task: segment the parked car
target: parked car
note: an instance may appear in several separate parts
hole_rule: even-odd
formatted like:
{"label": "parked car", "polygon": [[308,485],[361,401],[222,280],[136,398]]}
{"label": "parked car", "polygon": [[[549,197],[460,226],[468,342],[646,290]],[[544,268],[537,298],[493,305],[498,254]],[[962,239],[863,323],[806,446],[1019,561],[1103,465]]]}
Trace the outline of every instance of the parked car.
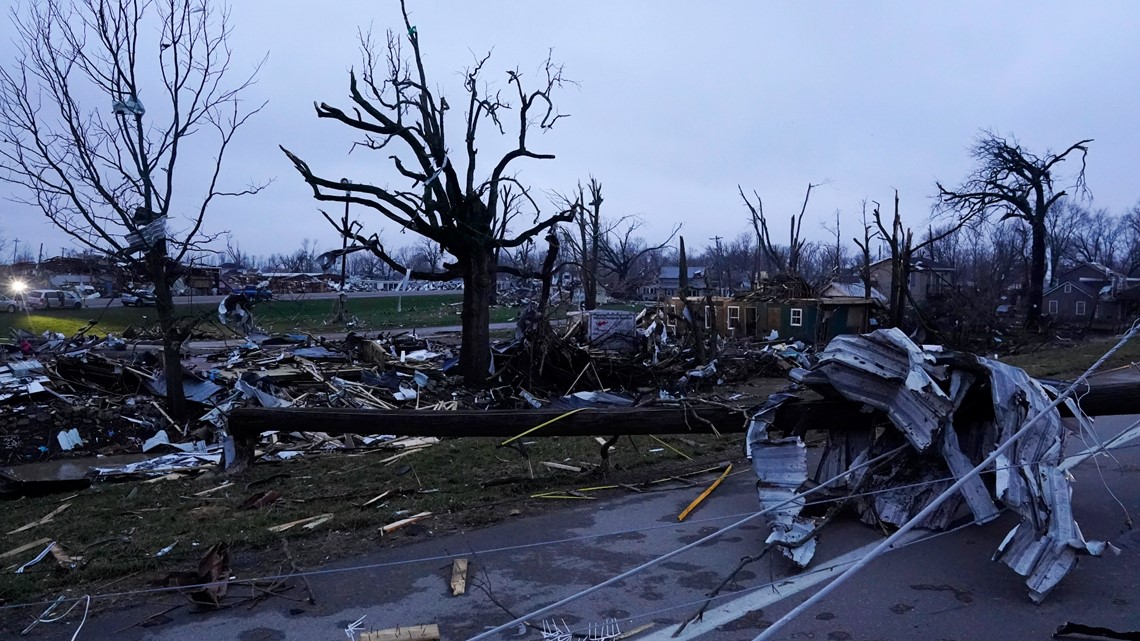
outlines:
{"label": "parked car", "polygon": [[79,284],[71,287],[71,290],[75,292],[80,297],[88,300],[101,298],[101,293],[94,287],[87,284]]}
{"label": "parked car", "polygon": [[39,289],[29,291],[25,297],[28,309],[37,309],[68,308],[79,309],[83,307],[85,301],[73,292],[55,289]]}
{"label": "parked car", "polygon": [[272,291],[264,287],[247,286],[235,293],[243,295],[252,302],[268,301],[273,299],[274,296]]}
{"label": "parked car", "polygon": [[130,306],[139,307],[156,305],[156,298],[152,292],[144,291],[124,291],[120,297],[120,301],[123,306]]}
{"label": "parked car", "polygon": [[13,313],[17,311],[21,311],[26,309],[26,305],[22,299],[0,294],[0,311],[4,311],[8,313]]}

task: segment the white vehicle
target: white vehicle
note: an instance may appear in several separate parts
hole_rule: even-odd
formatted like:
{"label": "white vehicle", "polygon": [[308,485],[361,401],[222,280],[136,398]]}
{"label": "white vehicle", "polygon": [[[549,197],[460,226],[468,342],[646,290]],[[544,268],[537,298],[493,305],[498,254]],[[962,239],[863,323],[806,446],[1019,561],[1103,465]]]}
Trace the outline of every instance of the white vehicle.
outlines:
{"label": "white vehicle", "polygon": [[26,309],[24,302],[21,298],[0,294],[0,311],[10,313],[14,313],[18,311],[22,311]]}
{"label": "white vehicle", "polygon": [[64,308],[81,309],[85,301],[72,291],[45,289],[38,289],[27,292],[25,298],[28,309],[41,309]]}
{"label": "white vehicle", "polygon": [[80,297],[88,300],[101,298],[100,292],[93,286],[86,284],[79,284],[71,287],[71,290],[75,292]]}

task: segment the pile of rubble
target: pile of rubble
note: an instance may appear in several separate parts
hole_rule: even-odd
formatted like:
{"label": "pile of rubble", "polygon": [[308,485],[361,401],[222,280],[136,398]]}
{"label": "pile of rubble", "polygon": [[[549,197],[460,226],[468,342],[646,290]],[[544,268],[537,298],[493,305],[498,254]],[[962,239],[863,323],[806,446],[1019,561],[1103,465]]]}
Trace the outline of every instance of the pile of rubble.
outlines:
{"label": "pile of rubble", "polygon": [[[809,482],[806,448],[797,428],[780,422],[779,408],[797,399],[789,394],[774,395],[754,416],[747,435],[762,508],[769,508],[770,542],[801,567],[811,562],[817,535],[837,509],[853,505],[862,521],[890,532],[917,517],[929,506],[936,506],[916,526],[934,530],[948,529],[964,505],[979,524],[990,521],[1008,508],[1022,519],[998,545],[994,557],[1025,577],[1031,599],[1039,603],[1077,563],[1078,555],[1100,556],[1110,546],[1102,541],[1085,541],[1072,514],[1070,462],[1061,458],[1068,433],[1058,409],[1050,406],[1059,393],[1017,368],[973,355],[944,353],[938,348],[921,349],[895,328],[866,335],[837,337],[821,352],[814,368],[793,370],[790,378],[831,400],[835,419],[824,428],[828,443],[814,475]],[[1082,437],[1097,441],[1088,418],[1071,398],[1065,404]],[[969,473],[1000,446],[1008,447],[979,477]],[[959,492],[935,503],[958,478],[966,480]],[[812,498],[798,496],[809,488],[823,489]],[[811,504],[823,507],[827,513],[820,517]],[[1026,434],[1013,439],[1025,427]]]}
{"label": "pile of rubble", "polygon": [[[101,463],[91,473],[120,476],[170,474],[235,460],[228,426],[230,415],[238,408],[304,408],[312,410],[415,410],[420,411],[569,409],[586,404],[603,407],[685,402],[702,389],[714,401],[749,401],[740,394],[720,394],[719,386],[750,380],[758,376],[782,376],[796,366],[810,364],[810,350],[802,344],[736,342],[723,345],[713,360],[699,362],[689,344],[666,326],[664,314],[646,311],[639,315],[619,311],[577,316],[556,331],[544,323],[531,325],[524,311],[515,338],[493,346],[494,374],[489,383],[468,389],[457,375],[458,353],[456,337],[422,338],[413,333],[366,336],[351,334],[337,341],[300,334],[263,336],[196,350],[183,358],[185,396],[195,410],[190,420],[176,421],[164,411],[166,388],[157,347],[115,338],[14,335],[6,364],[0,366],[0,466],[0,477],[16,484],[19,477],[12,466],[79,457],[141,455],[113,465]],[[257,442],[259,460],[295,457],[306,451],[378,446],[392,438],[379,434],[328,434],[311,421],[304,430],[268,431]],[[620,317],[620,339],[587,330],[591,320]],[[604,394],[573,395],[603,389]]]}

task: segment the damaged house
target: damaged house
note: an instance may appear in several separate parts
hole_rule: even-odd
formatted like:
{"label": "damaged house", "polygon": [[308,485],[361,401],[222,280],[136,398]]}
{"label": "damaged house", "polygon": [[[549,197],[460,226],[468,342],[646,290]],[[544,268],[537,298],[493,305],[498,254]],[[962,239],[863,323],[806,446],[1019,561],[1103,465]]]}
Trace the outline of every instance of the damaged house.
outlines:
{"label": "damaged house", "polygon": [[[773,299],[755,293],[731,297],[689,298],[689,308],[696,311],[696,322],[703,323],[705,329],[714,329],[721,337],[740,338],[767,338],[773,334],[784,340],[797,340],[821,345],[838,335],[863,333],[869,330],[871,309],[876,303],[871,299],[846,297]],[[683,306],[680,298],[673,298],[672,303],[675,312],[680,316]],[[713,305],[710,311],[709,300]]]}

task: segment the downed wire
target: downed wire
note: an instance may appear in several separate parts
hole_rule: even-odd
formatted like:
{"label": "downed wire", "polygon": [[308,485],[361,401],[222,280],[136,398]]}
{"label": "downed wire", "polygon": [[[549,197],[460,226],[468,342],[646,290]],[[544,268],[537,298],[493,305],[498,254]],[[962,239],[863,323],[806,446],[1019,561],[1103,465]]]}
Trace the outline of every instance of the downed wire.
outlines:
{"label": "downed wire", "polygon": [[1044,417],[1059,406],[1076,391],[1077,387],[1085,383],[1087,378],[1140,331],[1140,321],[1138,319],[1116,345],[1103,354],[1094,364],[1044,408],[1026,421],[1018,431],[996,446],[991,454],[952,484],[941,494],[884,540],[869,553],[829,583],[755,637],[754,641],[765,641],[772,638],[779,629],[819,602],[885,551],[899,539],[932,513],[950,496],[959,491],[970,479],[974,478],[1021,438]]}
{"label": "downed wire", "polygon": [[531,618],[546,614],[560,607],[627,578],[714,539],[720,535],[743,525],[780,507],[822,490],[833,482],[843,479],[851,472],[861,468],[877,464],[885,458],[907,449],[908,445],[903,445],[890,451],[851,468],[846,471],[803,493],[794,495],[769,507],[751,514],[740,520],[695,541],[640,565],[623,573],[528,614],[485,631],[473,637],[468,641],[477,641],[511,628]]}

